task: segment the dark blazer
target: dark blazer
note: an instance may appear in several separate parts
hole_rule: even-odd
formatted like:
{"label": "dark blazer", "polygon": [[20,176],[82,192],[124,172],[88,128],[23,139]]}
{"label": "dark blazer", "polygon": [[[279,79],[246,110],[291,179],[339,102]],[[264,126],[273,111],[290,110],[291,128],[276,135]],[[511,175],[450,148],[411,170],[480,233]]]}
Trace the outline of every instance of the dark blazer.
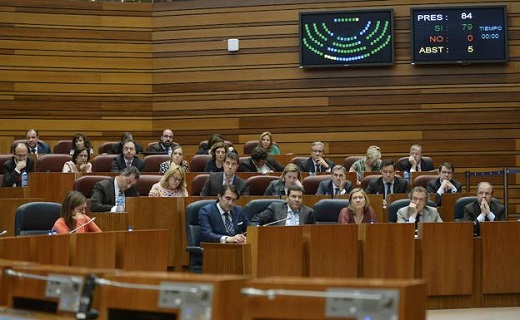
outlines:
{"label": "dark blazer", "polygon": [[[422,157],[420,163],[421,171],[430,171],[435,169],[433,163],[433,161],[425,161],[424,157],[423,159]],[[412,166],[408,159],[406,159],[406,160],[399,164],[398,168],[396,168],[400,171],[407,171],[409,172]]]}
{"label": "dark blazer", "polygon": [[[431,194],[435,194],[436,197],[435,202],[438,208],[439,205],[440,207],[441,201],[441,194],[440,196],[437,192],[441,185],[440,178],[437,178],[437,179],[429,181],[426,187],[427,191]],[[449,181],[456,187],[458,193],[462,192],[462,187],[461,183],[453,179]]]}
{"label": "dark blazer", "polygon": [[[286,201],[282,203],[271,203],[265,211],[259,213],[252,217],[251,221],[257,222],[261,225],[274,222],[280,220],[287,218],[288,214],[288,205]],[[299,211],[299,225],[308,224],[315,224],[314,212],[312,208],[302,205]],[[286,221],[281,221],[273,225],[285,226]]]}
{"label": "dark blazer", "polygon": [[217,167],[215,159],[209,159],[205,166],[204,171],[205,172],[223,172],[224,168],[224,166],[223,166],[219,168]]}
{"label": "dark blazer", "polygon": [[[481,211],[478,199],[473,202],[468,204],[464,208],[464,216],[463,220],[468,221],[476,221],[477,217],[480,215]],[[505,213],[505,207],[493,198],[489,206],[490,206],[490,210],[495,216],[495,221],[499,221],[506,220]],[[486,221],[488,221],[487,216],[486,217]]]}
{"label": "dark blazer", "polygon": [[[20,174],[15,170],[16,166],[14,159],[14,156],[12,158],[4,162],[3,167],[3,180],[2,187],[12,187],[15,182],[17,187],[21,186],[21,182],[18,181]],[[34,162],[33,158],[29,156],[27,159],[27,164],[26,168],[21,171],[34,172]]]}
{"label": "dark blazer", "polygon": [[[38,154],[48,154],[52,153],[51,149],[49,145],[49,144],[39,141],[38,141],[36,149]],[[31,147],[26,143],[26,144],[28,151],[29,154],[33,153],[35,153],[31,151]]]}
{"label": "dark blazer", "polygon": [[[328,179],[330,180],[321,181],[319,185],[317,190],[316,195],[333,195],[333,183],[332,179]],[[352,187],[352,183],[351,182],[347,180],[345,184],[345,190],[347,194],[351,191]]]}
{"label": "dark blazer", "polygon": [[266,189],[264,193],[264,195],[271,195],[278,196],[287,195],[285,191],[285,183],[281,180],[272,180]]}
{"label": "dark blazer", "polygon": [[[120,142],[116,144],[115,144],[108,150],[107,151],[108,154],[122,154],[123,152],[123,144],[124,143]],[[143,152],[143,148],[142,147],[139,143],[135,143],[136,150],[136,154]]]}
{"label": "dark blazer", "polygon": [[[306,172],[316,172],[312,156],[310,158],[300,163],[300,167],[301,171]],[[325,168],[320,166],[320,168],[317,172],[330,172],[334,166],[333,162],[327,159],[324,159],[328,165],[329,167],[329,171]]]}
{"label": "dark blazer", "polygon": [[[112,208],[115,204],[115,191],[114,184],[115,176],[110,179],[106,179],[98,182],[94,185],[93,192],[91,198],[91,204],[90,211],[95,212],[110,212]],[[139,196],[137,184],[124,192],[126,197],[135,197]]]}
{"label": "dark blazer", "polygon": [[[161,142],[158,142],[151,145],[147,148],[147,151],[152,152],[162,153],[166,153],[168,152],[168,148]],[[172,149],[180,144],[174,142],[172,142],[171,147]]]}
{"label": "dark blazer", "polygon": [[[223,184],[224,172],[213,172],[206,181],[200,194],[202,196],[217,196]],[[249,195],[249,183],[239,177],[236,174],[233,181],[233,184],[238,192],[239,192],[240,196]]]}
{"label": "dark blazer", "polygon": [[[217,207],[219,202],[217,201],[201,208],[199,212],[199,221],[201,234],[202,238],[201,241],[210,242],[220,242],[220,238],[223,236],[229,236],[227,232],[221,215]],[[231,217],[235,232],[235,234],[244,233],[249,225],[249,221],[242,208],[235,205],[231,211]]]}
{"label": "dark blazer", "polygon": [[[369,194],[385,194],[385,188],[384,181],[382,177],[381,177],[374,181],[373,181],[366,187],[365,192]],[[410,191],[408,182],[403,179],[399,177],[395,176],[394,179],[393,193],[409,193]]]}
{"label": "dark blazer", "polygon": [[[121,154],[120,154],[112,160],[112,164],[111,169],[112,172],[120,172],[127,167],[126,162],[123,155]],[[144,169],[144,161],[135,156],[134,157],[130,165],[135,166],[141,173]]]}
{"label": "dark blazer", "polygon": [[[240,163],[238,170],[240,172],[258,172],[255,164],[252,158],[248,158],[247,160]],[[266,164],[272,171],[277,172],[282,172],[285,168],[282,166],[273,159],[271,158],[267,158],[266,163]]]}

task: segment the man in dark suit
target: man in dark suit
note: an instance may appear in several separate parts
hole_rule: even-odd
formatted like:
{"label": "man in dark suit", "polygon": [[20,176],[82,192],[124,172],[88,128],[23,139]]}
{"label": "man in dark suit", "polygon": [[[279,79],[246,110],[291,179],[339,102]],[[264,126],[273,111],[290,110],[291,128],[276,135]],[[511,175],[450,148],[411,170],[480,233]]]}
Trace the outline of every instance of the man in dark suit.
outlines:
{"label": "man in dark suit", "polygon": [[441,200],[442,194],[447,193],[457,193],[462,191],[462,187],[461,183],[453,179],[454,169],[453,165],[449,162],[445,162],[439,166],[439,178],[432,180],[427,183],[427,191],[432,194],[435,194],[436,197],[435,202],[437,207],[441,206]]}
{"label": "man in dark suit", "polygon": [[160,138],[160,142],[155,143],[151,145],[147,148],[147,151],[151,152],[164,153],[170,155],[173,149],[173,147],[179,145],[179,144],[173,141],[174,137],[173,131],[170,129],[165,129],[162,134]]}
{"label": "man in dark suit", "polygon": [[321,172],[330,172],[334,166],[333,162],[329,160],[324,158],[324,152],[325,146],[321,141],[317,141],[312,143],[311,148],[311,157],[301,163],[301,168],[300,166],[301,171],[306,172],[314,173]]}
{"label": "man in dark suit", "polygon": [[365,189],[365,192],[369,194],[380,194],[384,195],[384,199],[383,204],[386,205],[386,199],[388,194],[399,193],[407,193],[410,191],[408,182],[400,177],[396,176],[395,163],[393,160],[384,160],[381,165],[381,177],[370,183],[368,185]]}
{"label": "man in dark suit", "polygon": [[413,172],[424,171],[429,171],[434,170],[433,161],[427,161],[422,158],[422,145],[415,144],[410,147],[410,155],[408,159],[400,164],[398,170],[401,171]]}
{"label": "man in dark suit", "polygon": [[264,149],[259,147],[255,147],[251,153],[251,157],[240,163],[238,170],[240,172],[257,172],[265,174],[269,172],[282,172],[285,167],[282,166],[273,159],[268,157],[268,152]]}
{"label": "man in dark suit", "polygon": [[39,136],[38,132],[34,129],[31,129],[27,131],[26,136],[26,144],[28,148],[29,153],[34,154],[47,154],[52,153],[49,145],[39,140]]}
{"label": "man in dark suit", "polygon": [[249,221],[242,208],[234,205],[235,201],[239,199],[239,194],[234,185],[222,185],[218,193],[218,200],[201,208],[199,212],[199,221],[202,238],[202,241],[210,242],[231,243],[245,243],[246,238],[244,234],[249,223]]}
{"label": "man in dark suit", "polygon": [[28,149],[25,143],[21,142],[15,144],[14,149],[13,157],[3,163],[3,180],[2,187],[20,187],[22,184],[21,176],[23,171],[28,173],[34,171],[34,160],[30,157],[28,157]]}
{"label": "man in dark suit", "polygon": [[240,195],[249,195],[249,183],[235,175],[238,167],[239,156],[235,153],[231,152],[227,152],[224,162],[223,166],[224,172],[212,172],[209,177],[206,181],[204,185],[200,194],[202,196],[216,196],[220,190],[223,185],[228,184],[232,184]]}
{"label": "man in dark suit", "polygon": [[136,156],[136,146],[134,140],[127,140],[124,144],[123,153],[115,157],[112,162],[111,171],[114,172],[119,172],[123,171],[123,169],[127,167],[132,166],[136,167],[139,171],[143,171],[144,167],[144,161],[140,159]]}
{"label": "man in dark suit", "polygon": [[132,133],[128,132],[124,132],[121,137],[121,142],[118,143],[113,145],[107,152],[109,154],[122,154],[124,151],[124,142],[128,140],[130,140],[134,141],[136,150],[136,154],[143,152],[143,149],[141,145],[134,140],[133,135]]}
{"label": "man in dark suit", "polygon": [[271,203],[266,210],[254,216],[251,220],[257,222],[261,225],[282,225],[290,226],[294,225],[313,224],[315,223],[314,210],[304,205],[302,200],[303,196],[303,187],[296,185],[289,187],[289,194],[286,202],[280,203]]}
{"label": "man in dark suit", "polygon": [[477,187],[477,198],[474,202],[467,204],[464,208],[464,216],[463,220],[468,221],[472,221],[478,224],[479,223],[485,221],[497,221],[506,220],[505,211],[505,207],[495,199],[493,199],[493,188],[491,184],[487,182],[480,182]]}
{"label": "man in dark suit", "polygon": [[331,179],[324,181],[320,182],[317,190],[316,195],[343,195],[347,194],[351,191],[352,187],[351,182],[347,180],[347,172],[346,168],[341,165],[336,165],[332,168]]}
{"label": "man in dark suit", "polygon": [[139,196],[136,184],[139,178],[140,174],[136,167],[131,166],[124,169],[118,176],[98,182],[94,186],[91,198],[91,206],[90,210],[93,212],[116,212],[117,208],[116,204],[117,198],[121,196],[123,203],[124,208],[124,199],[127,197],[135,197]]}

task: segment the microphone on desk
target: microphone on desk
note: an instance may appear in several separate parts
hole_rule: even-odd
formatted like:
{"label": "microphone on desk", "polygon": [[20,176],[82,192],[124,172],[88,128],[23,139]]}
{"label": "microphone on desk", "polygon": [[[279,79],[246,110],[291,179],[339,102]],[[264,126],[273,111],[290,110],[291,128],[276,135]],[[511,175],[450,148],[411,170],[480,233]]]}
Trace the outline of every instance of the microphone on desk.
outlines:
{"label": "microphone on desk", "polygon": [[278,220],[262,225],[263,226],[267,226],[274,225],[278,223],[283,222],[289,219],[287,216],[286,218],[285,218]]}
{"label": "microphone on desk", "polygon": [[0,236],[2,236],[6,234],[7,234],[7,230],[4,230],[0,232]]}
{"label": "microphone on desk", "polygon": [[83,224],[69,232],[70,234],[74,233],[79,229],[93,222],[96,218],[97,217],[94,217],[92,218],[87,222]]}

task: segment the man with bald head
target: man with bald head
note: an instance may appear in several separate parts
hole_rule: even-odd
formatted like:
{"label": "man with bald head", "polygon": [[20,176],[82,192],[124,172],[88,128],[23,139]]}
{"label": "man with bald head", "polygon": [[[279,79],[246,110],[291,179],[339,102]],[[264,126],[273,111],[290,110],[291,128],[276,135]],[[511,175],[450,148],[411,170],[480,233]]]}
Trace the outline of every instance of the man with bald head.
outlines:
{"label": "man with bald head", "polygon": [[474,202],[467,204],[464,208],[464,216],[463,220],[468,221],[472,221],[476,223],[487,221],[493,221],[506,220],[505,213],[505,207],[493,198],[493,186],[488,182],[480,182],[477,187],[477,198]]}
{"label": "man with bald head", "polygon": [[26,172],[28,173],[34,171],[34,160],[28,156],[29,151],[25,143],[21,142],[15,144],[12,158],[6,161],[3,165],[3,180],[2,187],[18,187],[22,186],[22,179],[21,181],[22,172]]}

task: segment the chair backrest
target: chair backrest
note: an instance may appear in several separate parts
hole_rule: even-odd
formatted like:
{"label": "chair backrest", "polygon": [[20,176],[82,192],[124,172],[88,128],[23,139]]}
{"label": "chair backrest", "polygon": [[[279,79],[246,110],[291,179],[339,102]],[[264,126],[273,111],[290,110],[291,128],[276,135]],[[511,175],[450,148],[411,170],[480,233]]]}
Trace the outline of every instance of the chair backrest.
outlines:
{"label": "chair backrest", "polygon": [[145,157],[144,158],[144,168],[142,172],[159,172],[160,166],[161,163],[170,159],[170,156],[166,154],[159,154],[155,155],[149,155]]}
{"label": "chair backrest", "polygon": [[279,199],[255,199],[250,201],[249,201],[244,208],[244,211],[249,220],[254,216],[259,213],[265,211],[270,204],[275,203],[282,203],[286,201]]}
{"label": "chair backrest", "polygon": [[71,155],[67,154],[44,154],[38,158],[36,168],[38,172],[62,172],[63,167],[64,163],[71,160]]}
{"label": "chair backrest", "polygon": [[324,181],[331,179],[330,175],[328,174],[324,174],[326,175],[314,175],[308,176],[303,179],[302,184],[304,189],[304,193],[307,195],[315,195],[321,182]]}
{"label": "chair backrest", "polygon": [[382,175],[380,174],[374,174],[372,175],[368,175],[364,176],[361,180],[361,185],[359,186],[363,189],[366,189],[369,184],[373,182],[382,177]]}
{"label": "chair backrest", "polygon": [[3,164],[8,160],[12,158],[14,156],[11,154],[0,154],[0,174],[3,174]]}
{"label": "chair backrest", "polygon": [[201,190],[202,192],[203,187],[210,175],[209,173],[202,173],[204,174],[199,174],[193,178],[192,182],[191,183],[191,196],[200,196]]}
{"label": "chair backrest", "polygon": [[114,158],[118,156],[119,155],[113,154],[99,154],[96,156],[90,161],[92,165],[92,172],[110,172],[111,170],[112,162]]}
{"label": "chair backrest", "polygon": [[409,205],[410,201],[410,199],[398,199],[400,200],[393,201],[388,207],[388,216],[389,222],[397,222],[397,211],[401,208]]}
{"label": "chair backrest", "polygon": [[245,142],[244,147],[244,154],[248,154],[247,155],[251,154],[252,150],[258,146],[258,140],[252,140]]}
{"label": "chair backrest", "polygon": [[427,184],[429,181],[437,179],[440,176],[436,175],[424,174],[426,175],[420,175],[416,177],[413,181],[413,187],[420,186],[426,188]]}
{"label": "chair backrest", "polygon": [[478,198],[475,196],[468,196],[466,197],[462,197],[458,199],[457,200],[454,205],[454,221],[461,221],[464,217],[464,207],[468,204],[476,200]]}
{"label": "chair backrest", "polygon": [[53,149],[53,153],[56,154],[70,154],[70,150],[72,149],[72,141],[70,140],[60,140],[54,145]]}
{"label": "chair backrest", "polygon": [[81,192],[86,198],[91,198],[94,185],[98,182],[103,180],[110,179],[110,177],[108,176],[92,175],[86,175],[80,177],[75,180],[74,185],[74,190],[77,191]]}
{"label": "chair backrest", "polygon": [[298,156],[297,157],[293,157],[290,161],[292,163],[297,165],[303,173],[303,162],[307,160],[310,157]]}
{"label": "chair backrest", "polygon": [[113,149],[115,145],[117,145],[120,143],[117,141],[112,141],[108,142],[105,142],[100,145],[98,149],[98,154],[101,155],[105,153],[109,153],[109,150]]}
{"label": "chair backrest", "polygon": [[338,222],[339,214],[341,210],[349,205],[349,199],[320,199],[314,206],[314,214],[315,220],[317,224],[335,224]]}
{"label": "chair backrest", "polygon": [[250,191],[250,195],[264,195],[265,191],[269,185],[273,180],[278,180],[279,178],[278,176],[260,175],[255,175],[257,176],[252,176],[246,179],[246,180],[249,184]]}
{"label": "chair backrest", "polygon": [[353,163],[357,161],[358,160],[365,158],[365,156],[347,156],[344,160],[343,166],[345,167],[347,171],[349,170]]}
{"label": "chair backrest", "polygon": [[159,182],[162,177],[161,175],[140,175],[140,177],[137,183],[138,193],[139,191],[140,196],[148,196],[149,193],[151,189],[154,184]]}
{"label": "chair backrest", "polygon": [[[199,212],[202,207],[215,201],[216,200],[200,200],[190,203],[186,208],[186,227],[187,243],[188,247],[200,247],[201,234],[200,230],[199,219]],[[202,256],[200,253],[189,250],[190,254],[189,268],[191,272],[202,272]]]}
{"label": "chair backrest", "polygon": [[207,162],[211,159],[211,155],[207,155],[203,154],[205,155],[194,155],[191,160],[190,163],[190,172],[204,172],[205,167]]}
{"label": "chair backrest", "polygon": [[22,205],[17,208],[15,216],[15,236],[24,235],[47,234],[52,228],[56,220],[60,218],[61,204],[52,202],[31,202]]}

